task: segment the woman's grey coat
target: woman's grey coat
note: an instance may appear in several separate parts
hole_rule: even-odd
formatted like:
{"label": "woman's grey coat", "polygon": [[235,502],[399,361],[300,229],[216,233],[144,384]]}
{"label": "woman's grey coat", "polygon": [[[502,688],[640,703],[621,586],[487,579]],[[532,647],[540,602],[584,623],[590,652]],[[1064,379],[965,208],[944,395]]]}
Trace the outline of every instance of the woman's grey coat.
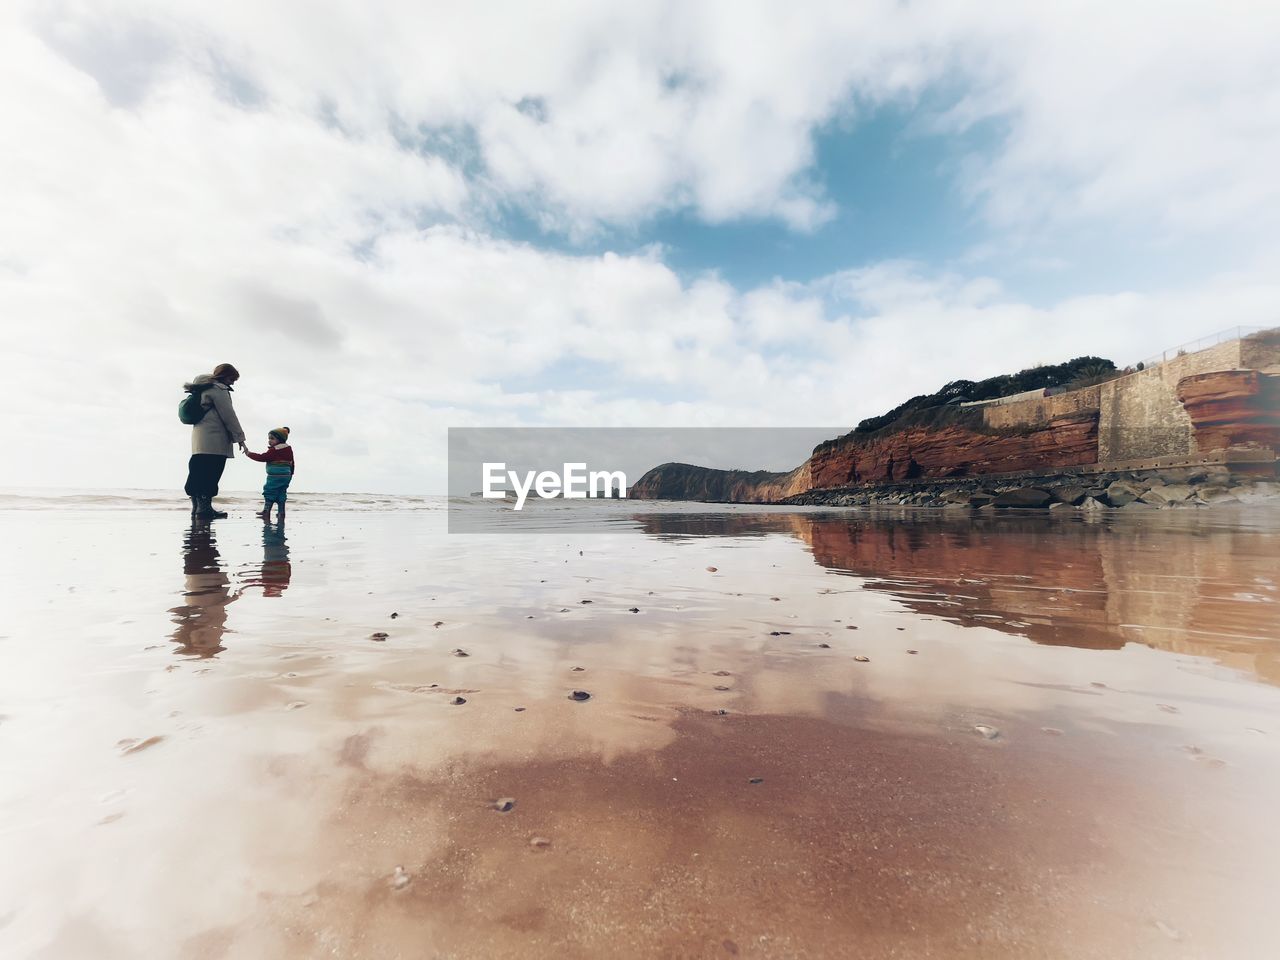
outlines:
{"label": "woman's grey coat", "polygon": [[244,441],[245,435],[233,408],[231,390],[227,385],[216,380],[209,374],[203,374],[194,378],[191,383],[184,385],[188,389],[194,386],[211,385],[203,392],[201,404],[207,411],[202,419],[192,427],[192,454],[215,454],[230,458],[234,456],[234,444]]}

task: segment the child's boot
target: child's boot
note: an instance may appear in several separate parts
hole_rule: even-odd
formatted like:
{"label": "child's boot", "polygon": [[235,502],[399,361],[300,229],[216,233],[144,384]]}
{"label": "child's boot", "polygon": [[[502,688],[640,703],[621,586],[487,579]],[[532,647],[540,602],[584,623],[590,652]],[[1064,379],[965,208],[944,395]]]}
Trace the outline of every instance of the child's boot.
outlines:
{"label": "child's boot", "polygon": [[264,506],[262,510],[256,514],[265,522],[270,522],[271,501],[264,501]]}

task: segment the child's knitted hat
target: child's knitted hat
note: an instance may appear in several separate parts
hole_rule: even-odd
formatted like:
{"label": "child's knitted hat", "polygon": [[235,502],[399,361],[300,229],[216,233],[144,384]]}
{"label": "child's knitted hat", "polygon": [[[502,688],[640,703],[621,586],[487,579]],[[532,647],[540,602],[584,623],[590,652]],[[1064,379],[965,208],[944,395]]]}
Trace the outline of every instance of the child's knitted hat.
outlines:
{"label": "child's knitted hat", "polygon": [[274,437],[280,442],[283,443],[287,442],[290,432],[290,428],[286,426],[275,428],[269,431],[269,436]]}

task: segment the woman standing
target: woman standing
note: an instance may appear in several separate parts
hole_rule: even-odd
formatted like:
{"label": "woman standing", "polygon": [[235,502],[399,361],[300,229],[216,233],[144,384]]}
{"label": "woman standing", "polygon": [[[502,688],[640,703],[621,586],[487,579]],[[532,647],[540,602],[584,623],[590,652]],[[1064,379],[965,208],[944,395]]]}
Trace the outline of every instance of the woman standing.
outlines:
{"label": "woman standing", "polygon": [[200,404],[203,414],[192,428],[192,451],[185,491],[192,501],[192,515],[205,520],[226,517],[226,513],[214,509],[211,500],[218,494],[218,484],[228,459],[234,456],[234,444],[243,444],[245,436],[234,410],[231,396],[233,384],[239,379],[239,373],[230,363],[218,364],[211,374],[199,375],[183,386],[187,392],[200,395]]}

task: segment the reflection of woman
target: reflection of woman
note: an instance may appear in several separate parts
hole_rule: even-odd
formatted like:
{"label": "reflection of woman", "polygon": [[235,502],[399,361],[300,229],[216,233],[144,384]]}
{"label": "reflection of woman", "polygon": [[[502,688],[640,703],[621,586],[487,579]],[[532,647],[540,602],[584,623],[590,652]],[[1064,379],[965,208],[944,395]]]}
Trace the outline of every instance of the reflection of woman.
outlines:
{"label": "reflection of woman", "polygon": [[269,525],[263,526],[263,565],[259,568],[250,568],[237,595],[246,588],[259,586],[263,587],[263,597],[279,597],[289,585],[291,577],[291,566],[289,558],[289,550],[283,524],[275,527]]}
{"label": "reflection of woman", "polygon": [[172,638],[181,653],[202,658],[210,658],[224,650],[221,640],[226,628],[227,605],[237,598],[229,592],[230,579],[222,570],[218,548],[210,526],[206,522],[194,521],[185,535],[183,549],[183,568],[186,579],[184,594],[185,604],[170,611],[177,626]]}

